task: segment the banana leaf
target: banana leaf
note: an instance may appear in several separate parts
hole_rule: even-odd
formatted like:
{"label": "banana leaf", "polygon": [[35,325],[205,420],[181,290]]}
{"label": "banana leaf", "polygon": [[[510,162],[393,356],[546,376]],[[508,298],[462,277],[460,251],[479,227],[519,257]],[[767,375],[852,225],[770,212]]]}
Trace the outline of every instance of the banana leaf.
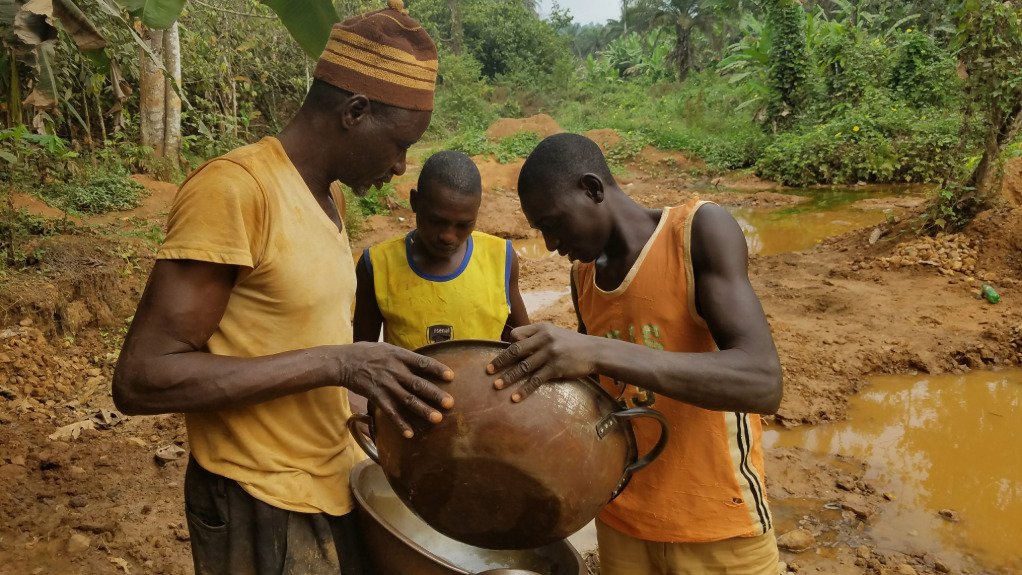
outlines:
{"label": "banana leaf", "polygon": [[[178,19],[184,7],[185,0],[119,0],[117,1],[134,16],[139,18],[146,27],[156,29],[167,29]],[[304,4],[304,2],[293,2],[297,4]]]}
{"label": "banana leaf", "polygon": [[106,47],[107,42],[90,19],[70,0],[52,0],[52,14],[59,19],[64,30],[71,36],[79,50],[83,52],[98,50]]}
{"label": "banana leaf", "polygon": [[326,45],[332,25],[339,20],[337,13],[330,0],[310,0],[302,2],[297,2],[293,0],[259,0],[265,5],[272,9],[280,19],[291,35],[311,58],[318,58]]}

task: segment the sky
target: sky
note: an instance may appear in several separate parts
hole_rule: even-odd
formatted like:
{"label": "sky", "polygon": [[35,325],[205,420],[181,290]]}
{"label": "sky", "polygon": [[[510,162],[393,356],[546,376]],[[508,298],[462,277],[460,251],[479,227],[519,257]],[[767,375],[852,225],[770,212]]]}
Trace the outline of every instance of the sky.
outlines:
{"label": "sky", "polygon": [[[575,22],[580,24],[597,23],[603,23],[610,19],[617,19],[620,14],[620,0],[556,0],[561,8],[567,8],[571,13]],[[549,13],[554,0],[539,0],[540,16],[546,17]]]}

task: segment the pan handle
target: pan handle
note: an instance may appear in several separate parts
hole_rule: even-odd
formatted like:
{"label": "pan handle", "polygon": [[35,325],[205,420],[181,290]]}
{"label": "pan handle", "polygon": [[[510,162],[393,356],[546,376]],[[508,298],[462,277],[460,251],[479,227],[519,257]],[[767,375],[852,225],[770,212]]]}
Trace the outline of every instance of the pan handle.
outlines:
{"label": "pan handle", "polygon": [[635,407],[610,414],[617,420],[629,420],[639,417],[651,417],[659,423],[661,430],[657,443],[644,455],[631,464],[624,470],[621,481],[613,494],[612,498],[617,496],[625,487],[633,474],[653,462],[663,451],[669,439],[669,425],[666,419],[659,411],[646,407]]}
{"label": "pan handle", "polygon": [[367,414],[355,413],[347,420],[346,424],[349,431],[355,441],[359,446],[374,462],[379,463],[379,455],[378,450],[372,438],[366,435],[359,426],[358,423],[362,423],[372,430],[372,418]]}

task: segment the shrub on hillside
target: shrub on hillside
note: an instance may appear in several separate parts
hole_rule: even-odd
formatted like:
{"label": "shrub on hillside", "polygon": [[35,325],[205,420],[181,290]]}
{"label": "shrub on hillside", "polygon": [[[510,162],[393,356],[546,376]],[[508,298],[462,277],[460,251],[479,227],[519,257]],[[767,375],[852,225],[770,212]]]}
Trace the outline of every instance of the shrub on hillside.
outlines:
{"label": "shrub on hillside", "polygon": [[127,210],[138,206],[145,195],[146,189],[137,182],[121,174],[92,173],[81,179],[54,185],[43,189],[42,196],[49,204],[69,212],[89,214],[100,214],[116,210]]}
{"label": "shrub on hillside", "polygon": [[917,109],[887,101],[882,103],[875,100],[861,106],[849,109],[826,122],[814,125],[803,125],[792,131],[778,135],[764,150],[756,166],[758,176],[788,185],[803,186],[818,184],[854,184],[858,182],[906,182],[919,183],[940,181],[961,164],[961,116],[943,109]]}

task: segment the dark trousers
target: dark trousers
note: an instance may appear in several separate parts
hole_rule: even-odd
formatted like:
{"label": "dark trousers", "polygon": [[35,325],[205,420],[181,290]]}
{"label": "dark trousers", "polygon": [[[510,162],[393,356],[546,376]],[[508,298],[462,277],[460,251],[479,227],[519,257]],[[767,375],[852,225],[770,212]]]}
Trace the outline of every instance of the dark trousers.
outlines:
{"label": "dark trousers", "polygon": [[329,575],[371,575],[363,553],[354,512],[338,517],[320,513],[316,514],[293,512],[273,507],[252,497],[234,481],[206,471],[191,458],[187,467],[185,482],[186,514],[196,575]]}

